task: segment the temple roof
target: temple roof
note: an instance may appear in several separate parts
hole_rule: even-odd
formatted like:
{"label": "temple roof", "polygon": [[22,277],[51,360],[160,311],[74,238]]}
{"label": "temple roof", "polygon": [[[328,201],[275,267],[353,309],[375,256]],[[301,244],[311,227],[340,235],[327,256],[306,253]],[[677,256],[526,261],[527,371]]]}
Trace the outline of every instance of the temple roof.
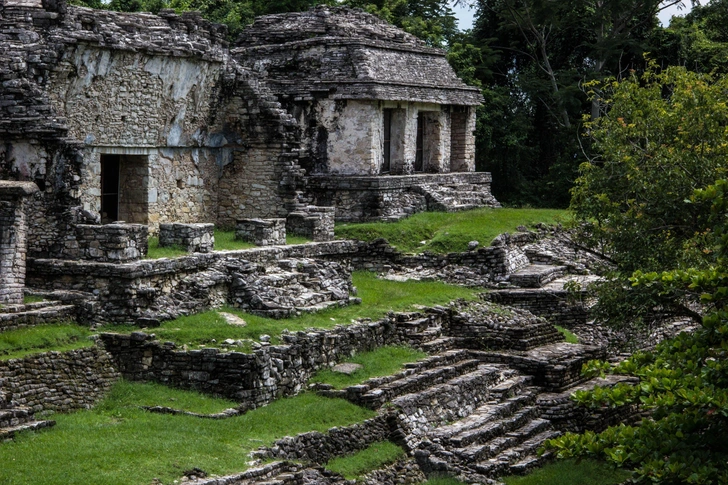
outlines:
{"label": "temple roof", "polygon": [[313,97],[320,93],[326,93],[335,98],[432,102],[440,104],[471,105],[481,104],[482,98],[478,89],[468,86],[459,79],[447,61],[445,51],[427,46],[422,40],[374,16],[357,9],[338,7],[318,7],[308,11],[259,17],[238,39],[233,54],[239,61],[264,73],[278,95],[304,99]]}

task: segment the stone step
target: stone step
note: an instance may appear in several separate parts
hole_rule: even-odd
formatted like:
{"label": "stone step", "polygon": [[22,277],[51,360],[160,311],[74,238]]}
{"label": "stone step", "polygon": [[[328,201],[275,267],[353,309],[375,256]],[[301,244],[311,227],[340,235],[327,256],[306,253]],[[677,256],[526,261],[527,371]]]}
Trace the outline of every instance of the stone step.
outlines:
{"label": "stone step", "polygon": [[505,456],[509,456],[507,450],[514,449],[527,442],[534,437],[553,428],[549,421],[537,418],[528,420],[529,410],[524,410],[514,415],[514,423],[526,422],[519,427],[511,430],[500,430],[503,434],[494,437],[484,443],[474,443],[468,446],[461,448],[455,448],[450,451],[458,456],[471,463],[486,460],[498,460]]}
{"label": "stone step", "polygon": [[541,455],[533,454],[527,456],[516,463],[509,466],[509,473],[515,475],[524,475],[539,467],[552,458],[553,454],[550,452],[545,452]]}
{"label": "stone step", "polygon": [[530,437],[516,446],[511,447],[499,452],[497,457],[492,458],[476,463],[472,468],[482,475],[493,477],[500,476],[509,472],[511,465],[516,465],[526,458],[535,454],[545,441],[559,436],[560,432],[550,429],[542,431],[535,435]]}
{"label": "stone step", "polygon": [[472,351],[474,356],[480,359],[484,362],[488,362],[508,365],[526,374],[534,376],[536,385],[543,387],[548,391],[561,391],[587,380],[581,373],[583,364],[593,359],[603,359],[606,355],[606,350],[600,347],[560,342],[550,344],[526,351]]}
{"label": "stone step", "polygon": [[[444,442],[453,442],[455,446],[462,447],[475,441],[476,436],[472,439],[468,438],[470,432],[481,428],[501,419],[511,416],[519,410],[535,403],[538,393],[538,389],[534,387],[521,390],[512,397],[504,394],[499,395],[492,393],[487,397],[491,400],[476,409],[472,414],[453,423],[435,429],[430,435],[434,439]],[[503,382],[512,382],[511,378]],[[501,386],[499,384],[493,387]]]}
{"label": "stone step", "polygon": [[10,409],[6,409],[0,410],[0,428],[15,426],[25,423],[33,419],[34,412],[27,408],[12,408]]}
{"label": "stone step", "polygon": [[54,304],[24,311],[4,313],[0,313],[0,332],[10,330],[66,320],[72,319],[76,313],[76,307],[73,305],[65,305],[52,302]]}
{"label": "stone step", "polygon": [[61,306],[63,302],[57,301],[42,301],[31,303],[6,305],[0,306],[0,314],[11,313],[18,313],[42,309],[46,309],[54,307]]}
{"label": "stone step", "polygon": [[361,396],[360,404],[371,409],[376,409],[382,406],[386,402],[390,401],[399,396],[418,391],[428,386],[446,382],[450,380],[475,369],[480,365],[480,361],[476,359],[468,359],[450,365],[442,366],[430,369],[425,369],[413,374],[383,385],[369,391]]}
{"label": "stone step", "polygon": [[456,339],[452,337],[438,337],[436,339],[424,342],[419,345],[422,350],[428,353],[432,353],[448,351],[454,347]]}
{"label": "stone step", "polygon": [[539,409],[535,406],[526,406],[516,410],[511,409],[507,414],[504,413],[500,419],[496,419],[492,416],[485,420],[477,427],[462,432],[452,437],[448,440],[451,445],[458,448],[464,448],[472,445],[483,444],[495,438],[527,424],[531,420],[539,417]]}
{"label": "stone step", "polygon": [[538,264],[530,264],[509,275],[508,280],[513,285],[524,288],[540,288],[557,279],[563,276],[567,268],[564,266],[558,266]]}
{"label": "stone step", "polygon": [[54,426],[56,421],[48,420],[43,421],[33,421],[14,426],[0,428],[0,441],[13,438],[17,433],[25,431],[34,431]]}

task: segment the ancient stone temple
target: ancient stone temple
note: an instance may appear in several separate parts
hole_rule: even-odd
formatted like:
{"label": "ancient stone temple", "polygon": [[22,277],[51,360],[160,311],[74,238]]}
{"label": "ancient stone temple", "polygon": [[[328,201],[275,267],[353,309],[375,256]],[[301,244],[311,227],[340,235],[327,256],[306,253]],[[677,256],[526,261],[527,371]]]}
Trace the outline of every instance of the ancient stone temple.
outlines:
{"label": "ancient stone temple", "polygon": [[34,181],[41,190],[27,202],[29,256],[73,259],[96,252],[96,240],[124,238],[128,243],[118,248],[119,255],[144,251],[146,234],[157,234],[162,223],[212,223],[230,228],[244,218],[289,218],[302,222],[327,211],[315,207],[335,207],[336,220],[396,219],[424,209],[451,210],[497,204],[490,194],[490,174],[474,172],[474,109],[482,100],[478,91],[461,83],[447,63],[443,52],[364,12],[340,8],[317,8],[307,12],[262,17],[230,48],[225,27],[207,22],[197,13],[128,14],[69,6],[62,0],[0,0],[0,180]]}

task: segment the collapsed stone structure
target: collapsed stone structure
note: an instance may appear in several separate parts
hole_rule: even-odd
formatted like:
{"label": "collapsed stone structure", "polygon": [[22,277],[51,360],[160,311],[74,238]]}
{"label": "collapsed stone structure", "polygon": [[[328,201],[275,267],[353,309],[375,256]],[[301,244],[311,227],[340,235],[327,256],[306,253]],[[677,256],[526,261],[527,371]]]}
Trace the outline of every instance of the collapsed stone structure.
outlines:
{"label": "collapsed stone structure", "polygon": [[231,228],[244,218],[285,218],[294,212],[301,221],[318,206],[336,207],[337,220],[395,219],[429,207],[452,209],[498,204],[489,192],[489,174],[474,172],[474,111],[482,96],[457,78],[440,51],[365,12],[340,8],[318,8],[307,12],[267,16],[257,20],[231,48],[226,39],[226,27],[206,22],[194,11],[180,16],[164,9],[159,16],[101,11],[67,5],[64,0],[1,0],[0,15],[0,179],[36,182],[41,191],[29,202],[29,255],[73,259],[87,255],[76,226],[122,222],[147,226],[153,236],[163,223],[210,223]]}

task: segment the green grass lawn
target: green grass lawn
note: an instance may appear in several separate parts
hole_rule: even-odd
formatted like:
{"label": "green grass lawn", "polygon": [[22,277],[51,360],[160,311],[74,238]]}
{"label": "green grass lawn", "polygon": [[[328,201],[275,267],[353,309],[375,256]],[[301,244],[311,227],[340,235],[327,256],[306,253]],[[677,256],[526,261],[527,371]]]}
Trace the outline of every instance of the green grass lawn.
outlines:
{"label": "green grass lawn", "polygon": [[618,485],[630,477],[630,472],[620,469],[616,469],[612,466],[603,462],[591,459],[584,459],[580,460],[559,460],[548,464],[524,476],[513,476],[500,478],[507,485]]}
{"label": "green grass lawn", "polygon": [[369,352],[363,352],[345,361],[362,365],[362,368],[349,375],[341,373],[335,373],[328,369],[321,370],[311,378],[309,382],[319,382],[332,385],[337,389],[343,389],[350,386],[359,384],[370,378],[391,375],[402,370],[404,364],[417,361],[426,357],[426,353],[405,347],[397,346],[384,346]]}
{"label": "green grass lawn", "polygon": [[403,449],[394,443],[387,441],[373,443],[367,448],[352,455],[334,458],[325,464],[325,468],[340,474],[349,480],[355,480],[372,471],[383,467],[405,457],[405,453]]}
{"label": "green grass lawn", "polygon": [[[248,249],[257,247],[254,244],[233,238],[235,234],[233,230],[221,230],[215,229],[214,234],[215,239],[214,250],[219,251]],[[148,253],[145,259],[173,258],[188,255],[186,249],[179,246],[159,247],[159,237],[150,237],[148,241]],[[310,242],[312,240],[299,236],[286,236],[286,244],[302,244]]]}
{"label": "green grass lawn", "polygon": [[[230,407],[231,402],[198,395],[185,397],[186,392],[170,389],[160,385],[120,382],[94,410],[49,416],[57,421],[57,425],[49,430],[35,433],[22,433],[15,441],[0,443],[0,483],[18,485],[135,485],[155,483],[172,484],[187,470],[198,467],[210,474],[221,475],[242,471],[247,468],[248,452],[262,445],[268,445],[281,437],[311,431],[325,431],[334,426],[345,426],[371,418],[375,413],[342,400],[324,398],[308,393],[280,400],[241,416],[220,420],[213,420],[181,415],[173,416],[145,412],[138,406],[151,404],[152,392],[158,396],[154,403],[167,405],[173,399],[196,412],[218,410]],[[137,386],[154,386],[154,388],[138,390]]]}
{"label": "green grass lawn", "polygon": [[0,360],[7,360],[13,358],[19,358],[36,353],[45,352],[50,350],[63,351],[93,346],[94,342],[88,338],[93,334],[87,327],[68,323],[60,323],[56,324],[45,324],[32,327],[0,332]]}
{"label": "green grass lawn", "polygon": [[505,232],[515,232],[519,225],[531,226],[539,223],[554,224],[568,221],[569,211],[550,209],[477,209],[469,211],[454,213],[428,212],[416,214],[406,219],[393,223],[384,222],[340,225],[336,227],[337,238],[348,238],[369,241],[379,238],[384,238],[403,252],[419,252],[427,250],[440,253],[465,251],[469,241],[478,240],[482,246],[487,246],[498,235]]}
{"label": "green grass lawn", "polygon": [[567,329],[563,327],[558,325],[554,325],[555,328],[564,336],[565,340],[565,342],[575,344],[579,343],[578,342],[578,338],[574,333]]}
{"label": "green grass lawn", "polygon": [[[329,329],[338,324],[351,324],[353,319],[362,318],[380,319],[389,311],[403,311],[413,309],[415,305],[442,305],[459,298],[476,299],[478,290],[454,286],[438,282],[420,282],[416,281],[398,282],[378,279],[375,274],[368,272],[354,272],[353,279],[363,304],[331,309],[314,314],[304,314],[298,317],[279,320],[243,313],[229,307],[223,310],[239,314],[248,324],[244,327],[234,326],[229,324],[214,310],[165,322],[159,327],[152,330],[160,340],[174,342],[179,345],[201,345],[216,346],[225,339],[242,340],[247,339],[258,340],[262,334],[270,335],[274,343],[280,342],[278,338],[284,329],[294,332],[311,328]],[[105,326],[103,330],[127,333],[135,329],[129,326]]]}

